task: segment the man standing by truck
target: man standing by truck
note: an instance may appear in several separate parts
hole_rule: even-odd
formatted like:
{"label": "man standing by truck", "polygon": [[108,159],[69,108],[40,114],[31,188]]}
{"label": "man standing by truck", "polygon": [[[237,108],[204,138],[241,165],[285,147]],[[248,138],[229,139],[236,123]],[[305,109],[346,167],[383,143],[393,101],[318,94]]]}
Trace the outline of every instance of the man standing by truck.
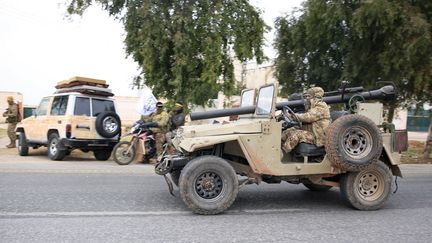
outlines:
{"label": "man standing by truck", "polygon": [[19,112],[18,109],[18,105],[14,102],[13,97],[9,96],[10,97],[7,97],[8,106],[7,110],[3,113],[3,117],[6,117],[6,123],[8,123],[7,133],[10,140],[10,144],[5,147],[9,148],[15,148],[16,146],[16,135],[15,131],[17,124],[20,120]]}

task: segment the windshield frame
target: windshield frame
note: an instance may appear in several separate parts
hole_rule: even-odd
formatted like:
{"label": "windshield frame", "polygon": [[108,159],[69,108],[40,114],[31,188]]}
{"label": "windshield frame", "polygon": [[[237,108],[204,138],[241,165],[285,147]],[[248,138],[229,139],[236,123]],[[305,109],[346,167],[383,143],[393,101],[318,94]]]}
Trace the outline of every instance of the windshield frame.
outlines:
{"label": "windshield frame", "polygon": [[[260,117],[274,117],[275,108],[275,104],[277,89],[277,85],[275,84],[271,84],[267,85],[261,86],[258,92],[258,96],[256,101],[255,116]],[[268,112],[263,113],[260,109],[260,105],[263,101],[270,105]],[[266,97],[263,97],[265,90],[269,88],[269,87],[273,87],[273,92]],[[266,101],[263,100],[263,98],[269,99],[270,97],[271,101],[270,102]]]}

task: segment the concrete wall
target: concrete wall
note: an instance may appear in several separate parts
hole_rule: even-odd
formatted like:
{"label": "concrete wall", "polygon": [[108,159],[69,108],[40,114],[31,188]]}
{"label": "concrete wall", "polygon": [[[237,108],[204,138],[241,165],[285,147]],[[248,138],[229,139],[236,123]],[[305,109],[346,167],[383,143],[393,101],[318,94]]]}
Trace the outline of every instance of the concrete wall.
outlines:
{"label": "concrete wall", "polygon": [[117,112],[118,113],[120,117],[122,122],[122,126],[129,126],[133,124],[133,123],[141,118],[140,114],[135,111],[135,107],[139,100],[139,97],[127,96],[116,96],[112,97],[114,98],[116,104]]}
{"label": "concrete wall", "polygon": [[[0,121],[1,124],[5,123],[6,118],[2,116],[2,115],[6,110],[8,107],[7,98],[8,96],[12,96],[14,99],[15,103],[20,102],[22,103],[23,99],[22,93],[16,92],[0,91],[0,114],[1,112]],[[21,114],[23,114],[22,112],[21,110]]]}

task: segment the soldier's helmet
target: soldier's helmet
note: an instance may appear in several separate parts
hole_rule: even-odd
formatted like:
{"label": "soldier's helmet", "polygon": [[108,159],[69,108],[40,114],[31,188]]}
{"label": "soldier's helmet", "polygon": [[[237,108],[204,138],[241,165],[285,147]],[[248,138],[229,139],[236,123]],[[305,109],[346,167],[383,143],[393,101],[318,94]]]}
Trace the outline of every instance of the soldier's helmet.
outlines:
{"label": "soldier's helmet", "polygon": [[312,87],[307,90],[304,96],[307,99],[317,98],[319,99],[323,97],[324,95],[324,90],[320,87]]}
{"label": "soldier's helmet", "polygon": [[14,100],[12,96],[8,96],[7,98],[7,102],[13,102]]}

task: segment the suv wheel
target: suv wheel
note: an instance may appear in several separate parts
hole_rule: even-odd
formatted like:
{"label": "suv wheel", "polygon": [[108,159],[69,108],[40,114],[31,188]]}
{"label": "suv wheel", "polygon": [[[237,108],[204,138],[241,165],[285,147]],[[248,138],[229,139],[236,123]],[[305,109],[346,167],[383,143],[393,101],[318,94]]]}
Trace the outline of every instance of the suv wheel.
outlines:
{"label": "suv wheel", "polygon": [[104,161],[108,160],[110,158],[111,154],[112,151],[110,150],[95,150],[94,152],[93,150],[94,156],[97,160]]}
{"label": "suv wheel", "polygon": [[392,178],[392,174],[389,167],[384,162],[380,161],[369,168],[359,172],[349,172],[343,175],[340,182],[340,189],[342,198],[346,203],[355,208],[361,210],[376,210],[382,207],[389,197],[391,193]]}
{"label": "suv wheel", "polygon": [[185,204],[194,212],[200,214],[208,215],[221,213],[231,206],[235,199],[238,193],[238,180],[235,172],[233,168],[228,162],[221,158],[214,156],[202,156],[192,160],[185,166],[180,175],[179,182],[180,195]]}
{"label": "suv wheel", "polygon": [[96,120],[95,126],[98,133],[102,136],[106,138],[112,138],[119,134],[121,129],[121,122],[119,116],[114,112],[103,112],[99,114],[98,113]]}
{"label": "suv wheel", "polygon": [[373,121],[364,116],[355,114],[353,115],[347,115],[339,118],[329,126],[326,132],[326,143],[325,145],[327,156],[334,166],[346,171],[360,171],[369,167],[377,162],[382,152],[382,138],[380,134],[380,131]]}
{"label": "suv wheel", "polygon": [[61,160],[66,156],[67,150],[66,150],[61,146],[59,136],[56,134],[54,133],[49,136],[48,151],[48,157],[52,160]]}
{"label": "suv wheel", "polygon": [[25,133],[23,132],[22,131],[19,135],[18,148],[18,152],[20,156],[27,156],[29,148],[27,143]]}

